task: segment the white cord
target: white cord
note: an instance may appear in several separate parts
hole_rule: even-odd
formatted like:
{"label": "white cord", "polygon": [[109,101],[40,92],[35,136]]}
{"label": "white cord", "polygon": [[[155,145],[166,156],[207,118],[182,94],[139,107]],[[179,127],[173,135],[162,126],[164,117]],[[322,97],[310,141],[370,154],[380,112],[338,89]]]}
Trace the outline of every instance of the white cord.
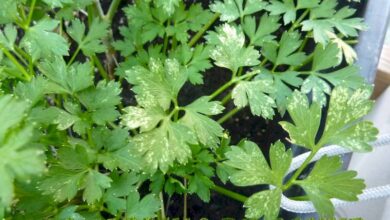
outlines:
{"label": "white cord", "polygon": [[[296,213],[311,213],[316,212],[312,202],[308,201],[298,201],[292,200],[283,195],[282,194],[281,204],[281,208],[288,211]],[[386,197],[390,197],[390,184],[381,186],[365,189],[362,194],[358,195],[358,201],[364,201]],[[333,145],[320,149],[311,161],[315,161],[320,159],[324,155],[332,156],[337,155],[343,154],[351,152],[351,150],[336,145]],[[310,152],[308,152],[298,156],[293,159],[292,163],[288,172],[289,173],[299,168],[303,163],[308,156],[309,156]],[[373,147],[378,147],[385,146],[390,144],[390,134],[380,136],[375,142],[371,143]],[[330,199],[335,207],[339,207],[357,203],[357,202],[351,202],[335,199]]]}

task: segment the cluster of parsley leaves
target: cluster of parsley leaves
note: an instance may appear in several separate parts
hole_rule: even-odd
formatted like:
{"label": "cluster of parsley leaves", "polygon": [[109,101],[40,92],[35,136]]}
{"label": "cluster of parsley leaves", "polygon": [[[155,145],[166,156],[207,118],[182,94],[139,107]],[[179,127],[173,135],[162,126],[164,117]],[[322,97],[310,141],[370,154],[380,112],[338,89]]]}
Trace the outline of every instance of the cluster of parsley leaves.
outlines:
{"label": "cluster of parsley leaves", "polygon": [[[354,17],[355,10],[347,6],[339,8],[337,0],[218,0],[205,7],[198,3],[187,4],[180,0],[135,0],[132,4],[119,0],[113,0],[105,11],[99,1],[87,0],[2,0],[0,7],[0,156],[0,218],[77,220],[92,219],[166,219],[166,205],[174,194],[184,195],[183,218],[187,218],[187,196],[192,193],[205,202],[210,202],[210,191],[214,190],[243,202],[246,218],[276,219],[279,214],[282,193],[294,185],[302,188],[321,216],[332,217],[335,210],[330,199],[335,198],[354,202],[365,187],[363,180],[356,178],[356,172],[341,170],[342,163],[339,157],[322,157],[305,178],[301,178],[301,173],[319,149],[329,144],[335,144],[360,152],[371,151],[370,142],[374,140],[377,132],[371,122],[359,120],[372,109],[373,102],[369,100],[372,88],[364,84],[354,63],[356,54],[350,44],[365,27],[361,18]],[[280,140],[271,146],[268,157],[264,156],[257,144],[247,139],[231,145],[229,135],[222,124],[246,106],[255,117],[271,119],[277,114],[290,116],[291,120],[279,123],[289,133],[289,142],[312,152],[309,158],[290,179],[284,179],[292,161],[292,153]],[[179,102],[183,87],[191,88],[204,83],[204,73],[211,68],[230,70],[229,79],[214,92],[195,97],[186,104]],[[215,183],[216,177],[225,184],[228,180],[236,186],[273,185],[268,189],[246,197],[222,188]],[[121,10],[125,17],[119,18],[120,28],[113,24],[114,18]]]}

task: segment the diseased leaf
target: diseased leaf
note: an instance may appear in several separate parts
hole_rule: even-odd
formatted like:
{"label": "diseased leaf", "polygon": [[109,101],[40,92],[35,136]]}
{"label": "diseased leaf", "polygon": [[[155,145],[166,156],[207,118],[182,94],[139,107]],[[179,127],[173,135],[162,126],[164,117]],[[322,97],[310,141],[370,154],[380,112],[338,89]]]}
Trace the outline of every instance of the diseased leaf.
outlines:
{"label": "diseased leaf", "polygon": [[245,201],[244,206],[247,209],[245,213],[245,217],[251,219],[257,219],[263,216],[265,220],[270,220],[277,219],[279,213],[282,191],[278,188],[271,190],[267,190],[256,193],[252,195]]}
{"label": "diseased leaf", "polygon": [[154,2],[158,8],[162,8],[166,14],[171,15],[174,13],[175,9],[179,4],[179,2],[182,0],[154,0]]}
{"label": "diseased leaf", "polygon": [[334,207],[330,199],[335,198],[348,201],[358,201],[357,195],[359,195],[365,187],[364,180],[355,178],[357,174],[355,171],[341,171],[342,163],[340,157],[330,157],[324,156],[316,163],[313,169],[307,178],[298,182],[299,185],[303,188],[314,205],[318,213],[323,217],[334,217]]}
{"label": "diseased leaf", "polygon": [[274,116],[274,112],[273,108],[276,107],[275,101],[270,96],[266,95],[274,92],[273,84],[272,80],[266,79],[258,79],[260,80],[248,81],[243,81],[237,84],[237,85],[232,92],[232,96],[234,103],[237,107],[242,108],[249,105],[250,108],[253,115],[259,116],[270,119]]}
{"label": "diseased leaf", "polygon": [[211,51],[210,57],[215,61],[215,65],[227,68],[236,73],[239,67],[248,66],[254,66],[260,63],[258,59],[260,56],[258,52],[252,47],[254,46],[245,47],[245,37],[242,31],[236,27],[228,24],[224,24],[223,26],[218,28],[216,32],[212,32],[206,37],[209,44],[215,46]]}
{"label": "diseased leaf", "polygon": [[132,129],[141,128],[141,132],[149,131],[157,126],[157,125],[166,115],[164,111],[159,107],[155,107],[147,108],[147,109],[131,106],[124,108],[123,110],[127,113],[123,115],[122,114],[121,120],[122,118],[122,124],[126,126],[127,128]]}
{"label": "diseased leaf", "polygon": [[327,94],[330,94],[331,90],[331,88],[329,84],[325,81],[316,75],[310,75],[309,77],[305,79],[302,85],[301,90],[303,93],[309,93],[311,92],[313,102],[317,103],[321,106],[325,106],[327,98],[326,97]]}
{"label": "diseased leaf", "polygon": [[231,22],[239,18],[243,19],[244,16],[252,14],[257,12],[263,9],[267,4],[265,1],[261,0],[246,0],[245,3],[245,7],[244,5],[244,1],[242,0],[226,0],[222,1],[218,1],[211,5],[210,8],[213,12],[221,14],[221,18],[220,16],[221,21]]}

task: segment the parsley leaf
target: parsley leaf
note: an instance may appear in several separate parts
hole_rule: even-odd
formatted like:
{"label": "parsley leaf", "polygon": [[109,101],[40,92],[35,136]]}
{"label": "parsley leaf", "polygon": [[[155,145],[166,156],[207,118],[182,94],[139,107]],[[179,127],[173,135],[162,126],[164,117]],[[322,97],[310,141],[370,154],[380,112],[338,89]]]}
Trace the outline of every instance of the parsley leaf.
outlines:
{"label": "parsley leaf", "polygon": [[157,107],[152,107],[144,109],[139,107],[129,106],[122,110],[126,113],[121,116],[122,122],[121,120],[122,124],[126,126],[130,129],[133,129],[140,128],[142,133],[143,132],[149,131],[156,127],[159,122],[167,116],[161,107],[155,106]]}
{"label": "parsley leaf", "polygon": [[96,53],[100,53],[106,51],[106,48],[102,42],[102,40],[107,34],[108,23],[97,19],[93,19],[93,21],[89,28],[88,34],[84,36],[85,32],[85,25],[78,19],[72,20],[72,25],[68,27],[67,31],[70,36],[78,43],[78,47],[82,50],[85,55],[90,56]]}
{"label": "parsley leaf", "polygon": [[277,106],[276,105],[274,99],[267,95],[273,93],[274,91],[273,83],[272,79],[256,79],[252,81],[242,81],[238,83],[232,92],[232,96],[234,103],[237,107],[242,108],[249,105],[250,108],[253,115],[260,116],[270,119],[274,116],[274,112],[273,108]]}
{"label": "parsley leaf", "polygon": [[17,30],[13,25],[9,24],[7,24],[4,28],[4,29],[0,31],[0,45],[10,50],[14,50],[14,46],[17,36]]}
{"label": "parsley leaf", "polygon": [[324,156],[317,162],[307,178],[296,182],[303,188],[314,205],[318,213],[323,217],[330,217],[334,216],[334,207],[330,199],[333,198],[350,201],[358,201],[357,195],[361,194],[365,187],[364,180],[355,178],[357,174],[355,171],[342,171],[342,160],[338,157],[330,157]]}
{"label": "parsley leaf", "polygon": [[194,131],[198,138],[199,142],[207,146],[215,147],[219,144],[219,139],[223,134],[223,128],[215,121],[206,116],[216,115],[222,113],[224,108],[219,102],[215,101],[210,102],[208,97],[201,97],[185,107],[185,116],[179,121]]}
{"label": "parsley leaf", "polygon": [[294,124],[287,122],[280,122],[283,128],[289,133],[291,142],[293,143],[312,150],[317,150],[321,147],[327,144],[336,144],[354,151],[367,151],[371,150],[369,142],[374,140],[378,132],[374,127],[372,123],[367,121],[359,121],[361,117],[368,113],[374,103],[369,100],[371,89],[366,87],[360,88],[354,91],[339,85],[332,92],[330,100],[329,108],[326,119],[325,129],[319,142],[315,142],[321,119],[321,109],[318,103],[313,103],[309,106],[308,100],[305,95],[299,92],[295,91],[288,102],[287,109],[292,119]]}
{"label": "parsley leaf", "polygon": [[292,161],[292,153],[290,149],[286,151],[283,143],[277,142],[270,147],[270,162],[271,166],[269,166],[258,146],[254,143],[249,141],[242,141],[239,146],[232,146],[230,151],[226,152],[225,155],[228,160],[223,163],[228,166],[234,168],[229,181],[238,186],[249,186],[263,184],[270,184],[277,187],[274,189],[256,193],[251,196],[245,201],[244,205],[247,209],[245,215],[248,218],[259,218],[263,216],[267,219],[275,219],[278,215],[280,207],[280,202],[282,191],[280,188],[283,183],[283,179]]}
{"label": "parsley leaf", "polygon": [[284,32],[278,46],[276,43],[272,42],[265,43],[262,51],[264,56],[271,61],[277,66],[283,64],[295,66],[300,66],[306,58],[305,52],[295,52],[302,44],[302,40],[300,40],[300,36],[298,32]]}
{"label": "parsley leaf", "polygon": [[255,17],[251,16],[249,16],[245,17],[243,25],[243,29],[245,33],[249,38],[250,40],[249,45],[253,45],[261,47],[263,46],[265,42],[273,41],[275,37],[272,33],[279,29],[280,25],[278,21],[281,19],[277,16],[270,16],[266,14],[264,14],[261,18],[259,24],[256,29],[256,21]]}
{"label": "parsley leaf", "polygon": [[43,19],[33,26],[29,28],[26,32],[25,36],[21,39],[21,46],[31,55],[33,60],[36,60],[40,58],[52,57],[52,55],[61,56],[67,56],[69,47],[67,42],[63,37],[56,33],[52,32],[58,25],[59,21],[48,19]]}
{"label": "parsley leaf", "polygon": [[236,73],[239,67],[248,66],[254,66],[259,64],[259,60],[260,55],[257,50],[255,50],[253,46],[245,47],[245,37],[242,31],[238,28],[234,26],[228,24],[224,24],[223,26],[218,28],[216,32],[212,32],[206,37],[209,44],[216,46],[212,49],[210,57],[215,61],[215,65],[227,68]]}
{"label": "parsley leaf", "polygon": [[[27,103],[17,100],[9,95],[0,97],[0,118],[1,122],[0,129],[0,156],[3,158],[0,163],[0,185],[2,186],[0,190],[0,206],[5,207],[11,205],[14,195],[14,179],[25,180],[33,175],[39,174],[44,171],[45,167],[44,162],[43,151],[30,143],[33,133],[32,127],[22,125],[24,119],[24,115],[28,108]],[[33,146],[27,146],[28,143]]]}
{"label": "parsley leaf", "polygon": [[221,21],[231,22],[239,18],[243,19],[245,17],[244,16],[252,14],[257,12],[263,9],[267,4],[267,3],[261,0],[260,1],[252,0],[247,0],[245,1],[246,3],[244,7],[244,1],[242,0],[224,0],[223,2],[219,1],[216,2],[210,6],[210,8],[213,12],[221,14],[221,18],[220,16]]}
{"label": "parsley leaf", "polygon": [[179,2],[182,0],[154,0],[155,5],[159,8],[162,8],[167,15],[172,15],[175,11],[175,7],[179,6]]}
{"label": "parsley leaf", "polygon": [[141,200],[139,193],[135,191],[133,191],[129,193],[127,200],[127,208],[126,212],[129,217],[137,219],[137,220],[142,219],[146,219],[155,217],[155,213],[160,209],[160,202],[158,198],[154,195],[153,194],[149,194],[144,197]]}

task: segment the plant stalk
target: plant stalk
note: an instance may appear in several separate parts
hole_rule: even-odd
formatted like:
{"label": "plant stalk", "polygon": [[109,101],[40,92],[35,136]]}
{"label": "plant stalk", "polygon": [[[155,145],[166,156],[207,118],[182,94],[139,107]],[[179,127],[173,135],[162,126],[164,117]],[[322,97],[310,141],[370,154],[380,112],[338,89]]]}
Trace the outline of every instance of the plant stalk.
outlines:
{"label": "plant stalk", "polygon": [[114,16],[121,2],[121,0],[113,0],[110,5],[107,13],[105,16],[105,20],[107,20],[111,25]]}
{"label": "plant stalk", "polygon": [[299,168],[288,181],[285,185],[284,183],[283,189],[282,187],[283,191],[284,191],[288,189],[292,186],[299,176],[311,161],[316,154],[317,152],[317,150],[312,150],[309,155],[305,160],[301,166]]}
{"label": "plant stalk", "polygon": [[197,32],[195,36],[192,38],[188,44],[189,47],[191,47],[195,45],[195,44],[203,35],[210,27],[220,16],[219,12],[218,14],[217,12],[210,20],[210,21],[203,26],[201,30]]}
{"label": "plant stalk", "polygon": [[214,185],[211,189],[218,193],[226,196],[236,200],[244,203],[248,198],[245,196],[235,192],[231,191],[220,186]]}
{"label": "plant stalk", "polygon": [[234,108],[219,119],[216,121],[220,124],[224,123],[227,120],[236,114],[242,109],[240,108]]}

